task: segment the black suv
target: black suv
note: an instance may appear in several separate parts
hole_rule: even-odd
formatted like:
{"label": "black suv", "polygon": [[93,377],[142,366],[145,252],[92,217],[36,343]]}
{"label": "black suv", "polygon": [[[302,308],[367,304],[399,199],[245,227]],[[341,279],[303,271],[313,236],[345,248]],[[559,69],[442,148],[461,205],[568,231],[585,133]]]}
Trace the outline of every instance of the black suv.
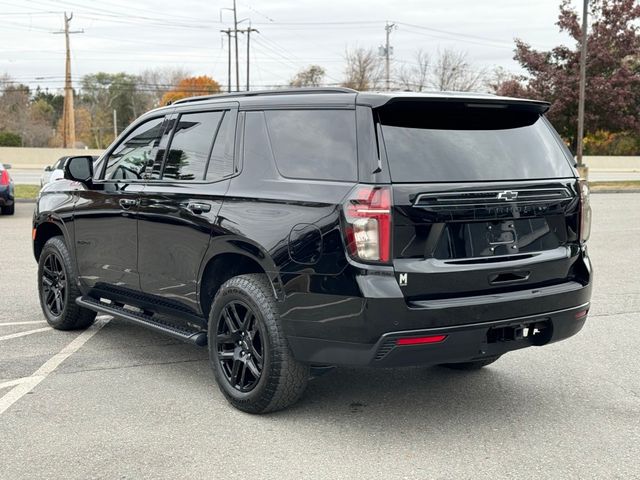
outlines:
{"label": "black suv", "polygon": [[585,243],[589,234],[590,210],[586,185],[578,180],[572,156],[544,116],[548,103],[478,94],[364,93],[346,89],[304,89],[189,98],[143,115],[121,135],[93,167],[91,157],[74,157],[65,164],[65,179],[45,186],[39,197],[33,221],[33,242],[42,310],[51,326],[60,330],[89,327],[98,311],[207,348],[217,383],[228,400],[241,410],[258,414],[287,407],[300,397],[311,374],[335,365],[382,367],[443,364],[457,369],[475,369],[490,364],[507,352],[524,347],[545,345],[572,336],[582,328],[589,310],[592,271]]}

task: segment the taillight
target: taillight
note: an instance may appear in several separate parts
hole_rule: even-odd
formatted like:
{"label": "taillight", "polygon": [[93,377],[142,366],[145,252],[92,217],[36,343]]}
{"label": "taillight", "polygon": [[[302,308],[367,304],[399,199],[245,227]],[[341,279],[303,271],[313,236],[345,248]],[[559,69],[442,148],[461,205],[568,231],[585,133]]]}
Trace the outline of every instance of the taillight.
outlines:
{"label": "taillight", "polygon": [[367,186],[359,185],[353,191],[344,204],[344,214],[346,222],[345,232],[346,236],[347,249],[352,256],[363,261],[389,262],[391,253],[391,189],[387,186]]}
{"label": "taillight", "polygon": [[10,181],[10,178],[8,173],[7,170],[2,170],[4,171],[0,172],[0,185],[4,186],[9,185]]}
{"label": "taillight", "polygon": [[581,179],[578,184],[580,199],[580,241],[583,243],[589,239],[591,228],[591,221],[592,215],[589,198],[589,190],[587,182]]}

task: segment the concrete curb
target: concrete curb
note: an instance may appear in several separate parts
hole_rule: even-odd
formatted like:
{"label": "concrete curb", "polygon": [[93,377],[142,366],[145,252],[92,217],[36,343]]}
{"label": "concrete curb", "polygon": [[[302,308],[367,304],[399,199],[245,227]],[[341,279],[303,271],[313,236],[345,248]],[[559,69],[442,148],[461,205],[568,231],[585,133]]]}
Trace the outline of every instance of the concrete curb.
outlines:
{"label": "concrete curb", "polygon": [[594,190],[590,190],[591,195],[592,194],[607,193],[640,193],[640,189],[632,188],[634,189],[610,189]]}

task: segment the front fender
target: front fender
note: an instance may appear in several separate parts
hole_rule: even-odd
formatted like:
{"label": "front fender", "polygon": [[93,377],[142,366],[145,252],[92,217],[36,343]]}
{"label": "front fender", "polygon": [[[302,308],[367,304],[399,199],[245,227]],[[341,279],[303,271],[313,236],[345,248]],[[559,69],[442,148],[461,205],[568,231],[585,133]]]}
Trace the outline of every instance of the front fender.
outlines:
{"label": "front fender", "polygon": [[47,185],[39,193],[35,205],[32,224],[33,228],[33,235],[32,235],[34,258],[38,261],[38,245],[43,246],[46,239],[38,238],[38,231],[43,232],[47,229],[42,227],[47,224],[53,224],[61,231],[71,254],[74,259],[75,246],[74,230],[72,225],[75,200],[74,190],[78,190],[72,186],[66,189],[58,184],[55,189]]}

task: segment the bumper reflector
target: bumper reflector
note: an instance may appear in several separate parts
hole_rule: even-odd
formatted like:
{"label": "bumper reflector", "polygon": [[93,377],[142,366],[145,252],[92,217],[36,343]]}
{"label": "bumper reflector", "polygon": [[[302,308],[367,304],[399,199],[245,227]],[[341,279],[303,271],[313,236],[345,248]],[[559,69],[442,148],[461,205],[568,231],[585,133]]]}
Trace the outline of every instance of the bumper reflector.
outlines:
{"label": "bumper reflector", "polygon": [[400,346],[413,345],[429,344],[442,342],[448,335],[432,335],[432,336],[400,338],[396,340],[396,345]]}
{"label": "bumper reflector", "polygon": [[587,308],[586,310],[582,310],[578,312],[575,314],[575,318],[578,319],[586,316],[587,315],[589,310]]}

